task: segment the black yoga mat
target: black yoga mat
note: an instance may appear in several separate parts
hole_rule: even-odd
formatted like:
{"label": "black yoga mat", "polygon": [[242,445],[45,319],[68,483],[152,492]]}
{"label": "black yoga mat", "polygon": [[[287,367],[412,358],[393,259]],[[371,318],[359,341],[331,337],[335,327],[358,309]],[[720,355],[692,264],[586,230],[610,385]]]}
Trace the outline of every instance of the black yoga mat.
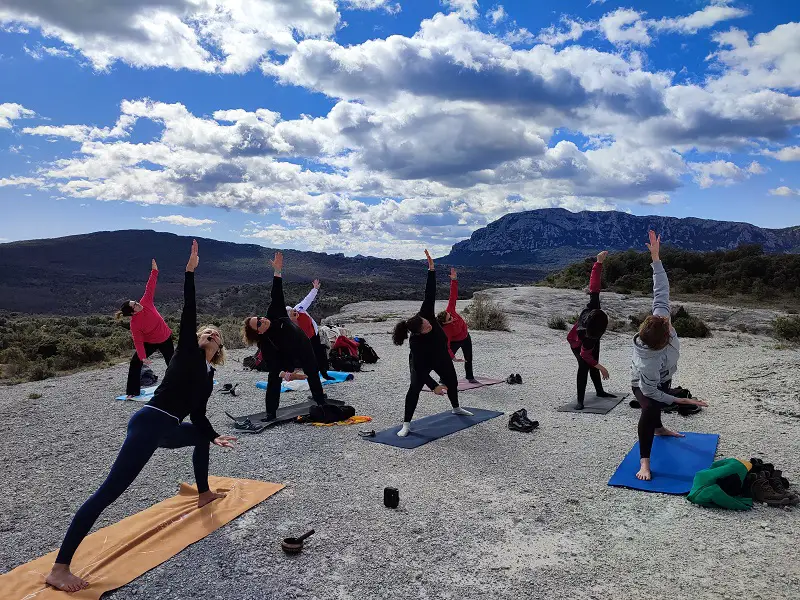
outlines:
{"label": "black yoga mat", "polygon": [[618,393],[616,398],[599,398],[593,394],[587,394],[585,398],[583,411],[575,408],[577,402],[575,398],[568,403],[558,408],[558,412],[571,412],[578,413],[599,414],[603,415],[608,413],[630,394],[626,394]]}
{"label": "black yoga mat", "polygon": [[[300,403],[279,407],[276,413],[276,419],[269,421],[265,421],[267,414],[266,412],[261,412],[249,415],[239,417],[235,417],[235,421],[243,421],[248,418],[252,424],[258,427],[264,425],[271,425],[296,419],[298,417],[308,415],[311,407],[317,403],[312,400],[307,400]],[[344,405],[343,401],[335,399],[328,399],[325,403],[339,406]]]}

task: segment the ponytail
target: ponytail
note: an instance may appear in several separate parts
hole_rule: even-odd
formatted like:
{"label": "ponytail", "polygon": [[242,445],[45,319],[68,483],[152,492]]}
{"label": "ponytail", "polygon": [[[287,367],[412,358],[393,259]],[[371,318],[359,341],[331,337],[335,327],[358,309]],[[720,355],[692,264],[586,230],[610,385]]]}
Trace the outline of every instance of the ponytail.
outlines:
{"label": "ponytail", "polygon": [[393,333],[393,343],[396,345],[401,346],[410,334],[417,334],[422,330],[423,318],[418,314],[408,319],[397,323]]}
{"label": "ponytail", "polygon": [[130,305],[130,301],[126,301],[121,305],[120,309],[115,314],[115,318],[119,320],[124,317],[129,317],[134,314],[133,309]]}
{"label": "ponytail", "polygon": [[408,326],[406,321],[401,321],[396,324],[393,333],[393,343],[398,346],[402,346],[404,341],[408,338],[409,333]]}
{"label": "ponytail", "polygon": [[114,314],[114,318],[117,320],[118,320],[122,319],[124,315],[123,314],[121,310],[119,310]]}

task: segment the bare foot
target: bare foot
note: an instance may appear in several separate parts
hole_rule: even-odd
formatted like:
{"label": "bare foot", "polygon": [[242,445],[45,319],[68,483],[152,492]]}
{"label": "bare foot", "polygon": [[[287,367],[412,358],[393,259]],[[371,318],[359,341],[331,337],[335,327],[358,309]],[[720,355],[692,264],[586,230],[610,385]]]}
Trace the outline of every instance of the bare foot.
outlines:
{"label": "bare foot", "polygon": [[672,437],[676,437],[681,438],[686,436],[678,432],[673,431],[665,427],[655,429],[655,435],[662,436]]}
{"label": "bare foot", "polygon": [[637,473],[636,476],[639,480],[648,481],[652,479],[652,475],[650,469],[650,459],[640,459],[640,469]]}
{"label": "bare foot", "polygon": [[217,499],[225,498],[226,494],[222,493],[216,493],[209,490],[199,494],[198,499],[198,508],[202,508],[204,506]]}
{"label": "bare foot", "polygon": [[49,574],[46,579],[47,584],[59,590],[67,592],[77,592],[90,586],[88,582],[72,574],[69,569],[68,565],[56,563]]}

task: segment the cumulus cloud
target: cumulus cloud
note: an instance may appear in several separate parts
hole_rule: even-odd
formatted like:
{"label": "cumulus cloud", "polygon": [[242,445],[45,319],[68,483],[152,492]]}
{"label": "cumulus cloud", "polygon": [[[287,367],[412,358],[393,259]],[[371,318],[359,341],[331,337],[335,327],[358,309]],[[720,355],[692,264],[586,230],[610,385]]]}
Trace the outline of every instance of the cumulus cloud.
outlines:
{"label": "cumulus cloud", "polygon": [[789,196],[800,195],[800,189],[796,190],[790,188],[786,186],[781,186],[774,189],[770,189],[769,192],[771,195],[782,196]]}
{"label": "cumulus cloud", "polygon": [[478,14],[478,0],[441,0],[442,4],[461,17],[467,20],[473,20],[477,18]]}
{"label": "cumulus cloud", "polygon": [[[106,70],[118,60],[140,68],[163,67],[210,72],[239,73],[248,71],[269,51],[285,54],[292,52],[298,38],[331,36],[341,21],[335,0],[189,0],[144,0],[133,2],[118,0],[86,0],[76,4],[46,0],[5,0],[0,7],[0,26],[38,28],[47,37],[58,39],[87,58],[96,69]],[[400,5],[382,0],[350,0],[344,3],[347,8],[372,10],[380,8],[395,13]],[[42,56],[42,50],[29,50],[33,55]]]}
{"label": "cumulus cloud", "polygon": [[749,11],[743,9],[731,7],[724,4],[711,4],[703,9],[695,12],[690,15],[676,18],[665,18],[651,22],[653,28],[657,30],[678,32],[686,34],[692,34],[696,33],[701,29],[711,28],[721,22],[744,17],[748,15]]}
{"label": "cumulus cloud", "polygon": [[12,121],[27,118],[31,118],[36,116],[35,112],[16,103],[0,103],[0,129],[8,129],[12,128]]}
{"label": "cumulus cloud", "polygon": [[169,216],[147,217],[143,217],[143,220],[153,223],[164,223],[186,227],[200,227],[217,223],[217,221],[209,219],[200,219],[178,215],[167,215]]}
{"label": "cumulus cloud", "polygon": [[486,16],[492,23],[496,25],[503,21],[507,18],[507,14],[503,6],[504,5],[497,5],[493,8],[487,12]]}
{"label": "cumulus cloud", "polygon": [[774,150],[764,150],[762,153],[767,156],[769,156],[783,162],[800,161],[800,146],[789,146]]}
{"label": "cumulus cloud", "polygon": [[698,163],[690,163],[689,166],[694,173],[695,180],[701,188],[707,188],[716,185],[720,185],[727,186],[746,179],[755,174],[762,174],[766,172],[764,168],[758,163],[754,161],[747,168],[742,168],[731,162],[720,160]]}
{"label": "cumulus cloud", "polygon": [[653,193],[655,194],[650,194],[644,199],[640,201],[641,204],[648,205],[662,205],[670,203],[670,197],[668,194],[660,193]]}

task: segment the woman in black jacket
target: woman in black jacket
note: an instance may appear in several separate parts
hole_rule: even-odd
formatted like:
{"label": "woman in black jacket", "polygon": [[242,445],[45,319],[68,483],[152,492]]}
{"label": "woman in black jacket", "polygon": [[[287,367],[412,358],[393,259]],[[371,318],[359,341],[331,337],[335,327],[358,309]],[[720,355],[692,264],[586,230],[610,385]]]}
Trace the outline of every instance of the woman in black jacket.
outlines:
{"label": "woman in black jacket", "polygon": [[[266,421],[274,420],[279,406],[281,381],[289,381],[306,377],[314,400],[319,405],[325,404],[325,395],[322,388],[318,363],[311,341],[303,330],[292,320],[287,312],[282,282],[283,253],[277,252],[271,262],[274,272],[270,303],[266,317],[252,316],[244,320],[242,337],[246,345],[257,344],[268,370],[268,382],[265,396],[266,412]],[[296,373],[296,369],[302,369],[304,375]]]}
{"label": "woman in black jacket", "polygon": [[[409,342],[410,350],[409,361],[411,382],[405,400],[405,412],[403,425],[397,436],[406,437],[410,431],[410,423],[417,406],[420,394],[425,384],[437,395],[447,394],[451,402],[453,414],[468,416],[473,414],[459,407],[458,394],[458,381],[453,362],[448,350],[449,346],[447,336],[435,316],[436,275],[433,260],[426,248],[425,253],[428,263],[428,272],[424,301],[418,314],[397,324],[394,329],[393,338],[394,344],[400,346],[410,336]],[[443,384],[438,386],[430,375],[431,371],[437,372]]]}
{"label": "woman in black jacket", "polygon": [[[113,503],[132,483],[158,448],[195,447],[192,457],[198,493],[198,509],[225,495],[210,491],[208,483],[209,443],[225,448],[232,448],[236,438],[217,434],[206,417],[206,406],[213,388],[214,372],[213,365],[223,364],[225,356],[222,335],[216,327],[206,326],[197,331],[194,272],[199,262],[197,241],[193,241],[191,254],[186,267],[184,290],[184,306],[181,318],[178,347],[152,400],[129,419],[126,438],[107,478],[97,491],[80,507],[72,521],[46,583],[62,591],[73,592],[88,588],[88,582],[72,574],[69,567],[76,550],[104,509]],[[189,415],[191,423],[182,422]]]}

